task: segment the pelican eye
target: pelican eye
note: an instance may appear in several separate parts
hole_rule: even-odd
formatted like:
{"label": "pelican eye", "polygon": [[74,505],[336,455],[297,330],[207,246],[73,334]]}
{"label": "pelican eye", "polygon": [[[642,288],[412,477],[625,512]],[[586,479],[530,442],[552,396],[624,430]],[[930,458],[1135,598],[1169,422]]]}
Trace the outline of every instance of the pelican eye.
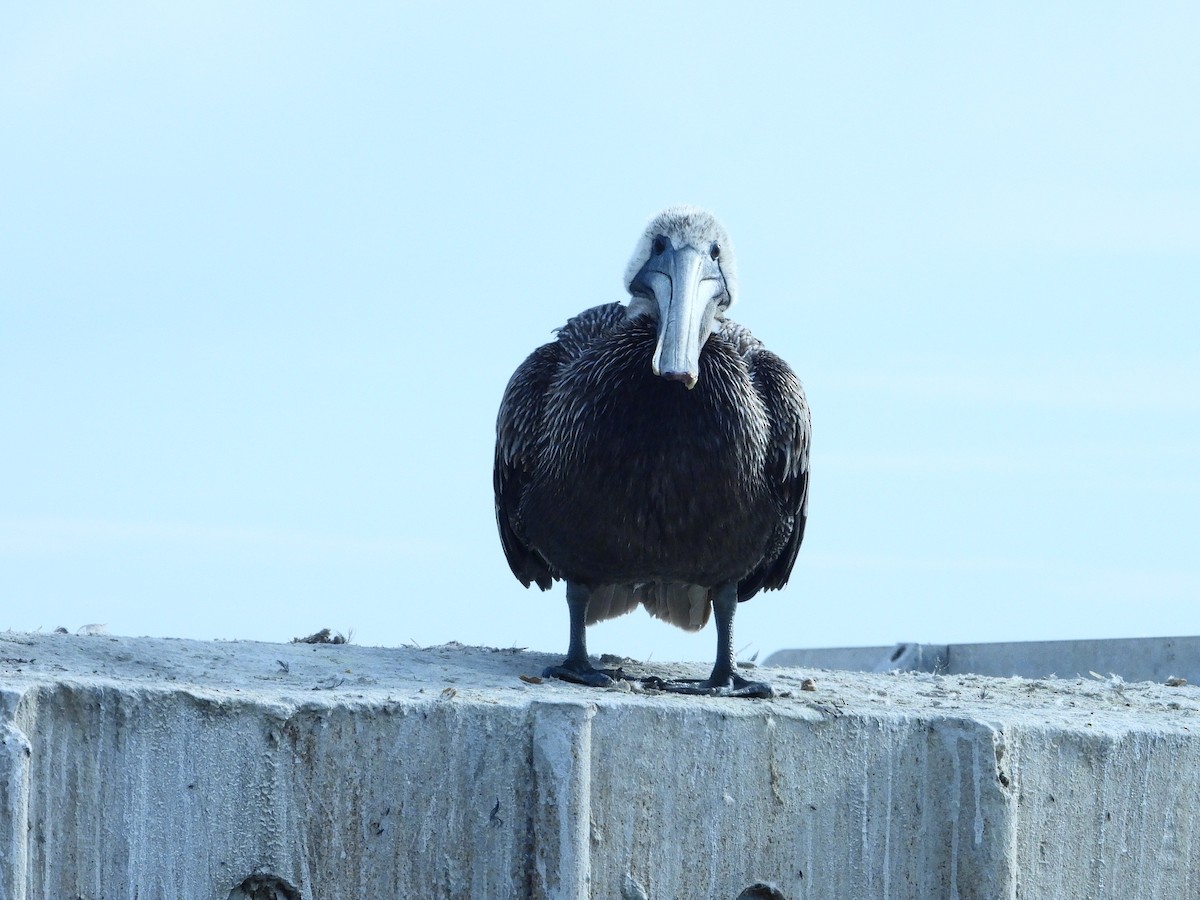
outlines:
{"label": "pelican eye", "polygon": [[709,253],[711,259],[715,260],[719,258],[720,254],[720,247],[717,242],[713,242],[710,248]]}
{"label": "pelican eye", "polygon": [[654,255],[658,256],[664,254],[666,247],[666,242],[665,238],[661,236],[658,236],[654,239],[652,247]]}

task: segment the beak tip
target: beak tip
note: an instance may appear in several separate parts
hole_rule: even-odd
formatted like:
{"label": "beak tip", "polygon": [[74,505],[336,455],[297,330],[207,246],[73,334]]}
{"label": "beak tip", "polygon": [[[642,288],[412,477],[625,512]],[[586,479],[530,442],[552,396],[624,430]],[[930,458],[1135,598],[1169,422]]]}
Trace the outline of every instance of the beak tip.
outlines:
{"label": "beak tip", "polygon": [[697,383],[698,379],[697,375],[693,373],[685,371],[675,371],[659,372],[656,367],[655,373],[661,376],[665,380],[683,382],[688,390],[693,389]]}

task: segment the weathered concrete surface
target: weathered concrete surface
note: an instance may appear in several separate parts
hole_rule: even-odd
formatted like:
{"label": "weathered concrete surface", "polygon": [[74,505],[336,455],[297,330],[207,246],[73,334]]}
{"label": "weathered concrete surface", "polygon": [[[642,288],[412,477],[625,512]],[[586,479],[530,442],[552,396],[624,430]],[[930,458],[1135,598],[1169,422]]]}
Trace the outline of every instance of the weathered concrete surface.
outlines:
{"label": "weathered concrete surface", "polygon": [[947,644],[903,643],[887,647],[823,648],[778,650],[764,661],[768,666],[793,666],[883,672],[895,669],[960,674],[974,674],[1007,677],[1015,675],[1028,678],[1065,677],[1096,672],[1104,675],[1115,674],[1127,681],[1164,681],[1173,675],[1200,684],[1200,636],[1178,636],[1174,637]]}
{"label": "weathered concrete surface", "polygon": [[342,645],[280,645],[0,633],[0,900],[227,899],[251,874],[307,900],[389,897],[518,898],[729,898],[757,882],[771,883],[786,900],[878,898],[1187,898],[1200,896],[1200,698],[1197,687],[1082,679],[1033,681],[925,674],[879,675],[782,669],[759,672],[793,695],[763,702],[691,698],[528,682],[553,656],[461,647],[384,649]]}

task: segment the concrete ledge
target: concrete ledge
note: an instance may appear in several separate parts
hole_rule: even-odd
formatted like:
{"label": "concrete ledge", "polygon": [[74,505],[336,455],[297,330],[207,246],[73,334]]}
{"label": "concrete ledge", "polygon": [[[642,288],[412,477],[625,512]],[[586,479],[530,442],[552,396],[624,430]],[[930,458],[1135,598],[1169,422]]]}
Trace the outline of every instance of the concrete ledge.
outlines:
{"label": "concrete ledge", "polygon": [[813,667],[884,673],[895,669],[953,674],[973,674],[1007,677],[1015,675],[1028,678],[1063,677],[1093,673],[1120,675],[1126,681],[1164,681],[1174,676],[1200,684],[1200,636],[952,644],[902,643],[887,647],[822,648],[778,650],[765,660],[765,665]]}
{"label": "concrete ledge", "polygon": [[[555,656],[464,647],[385,649],[340,645],[275,645],[8,633],[0,636],[0,900],[124,897],[212,900],[269,896],[323,900],[375,897],[522,898],[874,898],[1178,898],[1200,896],[1200,692],[1195,687],[1085,679],[1033,681],[921,673],[893,675],[786,669],[759,672],[793,696],[763,702],[690,698],[527,681]],[[653,672],[703,675],[705,668],[653,666]]]}

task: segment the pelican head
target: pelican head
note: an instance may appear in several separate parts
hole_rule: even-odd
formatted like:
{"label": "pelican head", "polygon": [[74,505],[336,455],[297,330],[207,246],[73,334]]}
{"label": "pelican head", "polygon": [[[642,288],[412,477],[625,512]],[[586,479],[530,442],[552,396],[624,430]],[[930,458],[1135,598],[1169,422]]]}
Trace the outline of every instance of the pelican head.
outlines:
{"label": "pelican head", "polygon": [[640,238],[626,270],[625,283],[631,297],[628,307],[628,317],[647,315],[657,322],[657,344],[652,360],[653,373],[665,379],[683,382],[689,390],[698,382],[700,353],[709,336],[719,330],[726,311],[735,298],[736,276],[732,246],[725,230],[710,213],[692,206],[674,206],[662,212],[651,221]]}

